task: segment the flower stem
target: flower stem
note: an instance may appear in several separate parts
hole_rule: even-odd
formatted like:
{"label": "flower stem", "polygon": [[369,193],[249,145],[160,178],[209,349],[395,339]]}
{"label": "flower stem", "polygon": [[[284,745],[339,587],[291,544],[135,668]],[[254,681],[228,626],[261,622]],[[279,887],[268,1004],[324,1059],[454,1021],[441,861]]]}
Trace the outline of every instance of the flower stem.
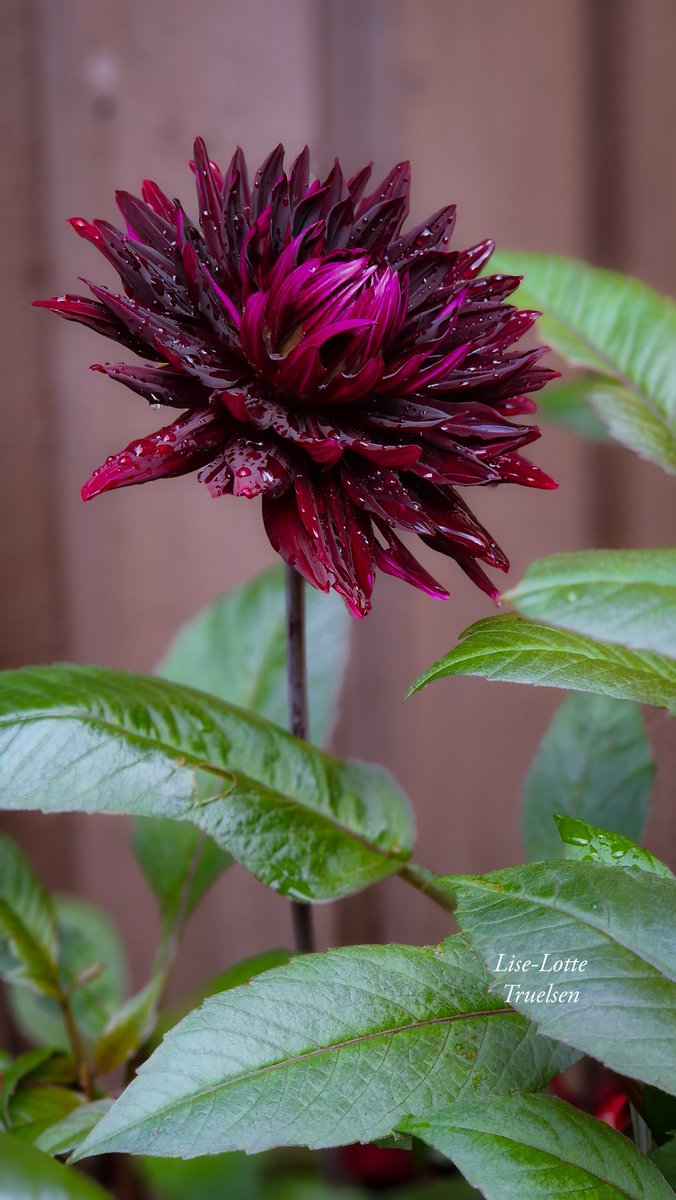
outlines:
{"label": "flower stem", "polygon": [[75,1020],[69,998],[64,990],[57,999],[60,1007],[68,1039],[77,1067],[79,1084],[87,1100],[91,1101],[93,1097],[93,1083],[89,1065],[78,1027]]}
{"label": "flower stem", "polygon": [[[294,567],[286,566],[287,685],[288,689],[289,729],[297,738],[308,739],[308,704],[305,636],[305,603],[304,580]],[[313,953],[315,946],[312,912],[310,905],[300,901],[291,900],[291,909],[295,948],[300,953]]]}

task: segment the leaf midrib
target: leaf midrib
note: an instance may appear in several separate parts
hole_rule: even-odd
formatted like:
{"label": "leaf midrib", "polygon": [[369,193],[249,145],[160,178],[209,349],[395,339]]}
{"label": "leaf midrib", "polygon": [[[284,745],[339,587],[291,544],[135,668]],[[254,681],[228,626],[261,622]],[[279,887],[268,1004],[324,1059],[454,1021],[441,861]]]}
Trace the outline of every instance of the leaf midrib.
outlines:
{"label": "leaf midrib", "polygon": [[[248,785],[253,790],[265,791],[269,796],[287,805],[291,804],[348,837],[363,848],[386,861],[407,861],[410,851],[403,849],[385,850],[337,820],[332,816],[247,775],[242,771],[232,768],[221,768],[190,753],[145,734],[130,731],[126,727],[117,725],[100,717],[83,714],[80,710],[51,709],[48,716],[41,714],[21,716],[11,715],[5,719],[0,716],[0,728],[41,722],[54,719],[75,720],[110,732],[132,743],[142,743],[176,761],[179,768],[183,765],[212,774],[231,783],[233,778],[244,788]],[[206,802],[202,801],[186,808],[183,816],[168,819],[192,820],[192,814],[205,806]],[[226,794],[215,799],[228,799]]]}
{"label": "leaf midrib", "polygon": [[[338,1053],[346,1049],[386,1037],[390,1038],[406,1033],[465,1020],[482,1019],[495,1016],[515,1016],[524,1019],[515,1009],[506,1006],[501,1008],[491,1008],[427,1019],[381,1030],[370,1031],[355,1037],[307,1051],[218,1082],[210,1087],[197,1090],[136,1120],[127,1123],[122,1132],[141,1127],[149,1120],[153,1122],[165,1115],[181,1108],[185,1104],[201,1100],[229,1087],[238,1085],[274,1071],[290,1068],[298,1064],[327,1054]],[[118,1134],[119,1130],[107,1136],[99,1145],[104,1145]]]}
{"label": "leaf midrib", "polygon": [[[669,668],[674,661],[667,656],[648,650],[628,648],[619,643],[607,643],[572,630],[532,623],[540,631],[548,631],[572,641],[570,648],[534,640],[529,644],[520,644],[511,650],[504,642],[504,632],[502,628],[497,633],[499,641],[485,644],[478,651],[475,646],[470,657],[465,660],[512,653],[512,657],[528,654],[563,656],[569,660],[585,663],[598,663],[599,658],[611,667],[618,666],[630,676],[639,680],[663,684],[672,689],[676,689],[676,663],[673,675]],[[450,662],[450,666],[459,665],[454,657],[459,649],[471,647],[475,639],[486,633],[491,640],[496,633],[495,627],[487,631],[475,626],[463,635],[455,648],[438,665]],[[660,665],[666,668],[666,674],[659,670]],[[647,655],[651,661],[645,662]],[[624,659],[629,656],[629,663]]]}

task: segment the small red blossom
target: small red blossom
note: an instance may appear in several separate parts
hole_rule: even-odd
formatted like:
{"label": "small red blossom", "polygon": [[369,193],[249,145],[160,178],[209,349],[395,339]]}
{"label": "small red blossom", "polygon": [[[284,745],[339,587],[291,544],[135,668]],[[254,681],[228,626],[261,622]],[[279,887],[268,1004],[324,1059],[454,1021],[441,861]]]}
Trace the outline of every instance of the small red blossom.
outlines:
{"label": "small red blossom", "polygon": [[479,274],[494,249],[489,240],[462,252],[448,249],[456,211],[449,205],[404,234],[409,198],[409,164],[401,163],[368,195],[369,167],[345,181],[338,161],[324,181],[310,179],[307,148],[285,173],[281,145],[263,163],[250,186],[241,149],[222,173],[198,138],[193,163],[199,206],[199,227],[151,181],[144,182],[141,199],[122,191],[116,195],[127,233],[101,221],[72,220],[75,231],[97,247],[123,280],[123,296],[89,282],[92,298],[72,294],[36,303],[107,336],[147,361],[139,365],[112,363],[94,366],[159,407],[184,410],[178,418],[107,459],[82,488],[84,500],[118,487],[196,471],[212,495],[261,496],[264,525],[273,548],[319,590],[336,589],[358,617],[369,612],[375,567],[442,599],[448,595],[398,538],[395,529],[417,534],[426,544],[455,560],[479,587],[495,598],[497,591],[479,564],[507,570],[508,559],[462,500],[456,488],[510,482],[543,489],[556,485],[519,453],[539,436],[539,428],[509,420],[536,408],[529,396],[556,373],[536,365],[544,349],[513,350],[539,314],[520,311],[504,302],[517,287],[518,277]]}

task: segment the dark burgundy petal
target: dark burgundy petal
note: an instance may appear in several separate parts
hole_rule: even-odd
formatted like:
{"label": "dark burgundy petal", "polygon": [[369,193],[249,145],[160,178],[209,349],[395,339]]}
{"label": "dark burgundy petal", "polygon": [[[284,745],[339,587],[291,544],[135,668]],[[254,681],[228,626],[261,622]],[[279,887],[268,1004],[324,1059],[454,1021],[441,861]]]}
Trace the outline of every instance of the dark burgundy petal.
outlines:
{"label": "dark burgundy petal", "polygon": [[359,202],[372,173],[373,165],[374,164],[370,163],[358,171],[348,180],[347,187],[353,203],[356,206]]}
{"label": "dark burgundy petal", "polygon": [[282,495],[290,486],[293,468],[291,457],[281,444],[249,439],[236,435],[228,441],[215,459],[199,473],[198,479],[205,483],[212,496],[217,497],[227,494],[252,498],[263,493],[273,496]]}
{"label": "dark burgundy petal", "polygon": [[142,198],[157,215],[163,217],[166,222],[173,223],[175,210],[176,206],[152,180],[144,180],[142,186]]}
{"label": "dark burgundy petal", "polygon": [[316,544],[308,533],[299,513],[294,493],[290,492],[278,499],[263,497],[262,512],[265,529],[272,546],[288,565],[295,567],[307,581],[323,592],[328,592],[332,582],[332,576],[326,564],[320,556]]}
{"label": "dark burgundy petal", "polygon": [[239,210],[243,215],[249,212],[251,197],[246,160],[242,150],[238,146],[226,172],[223,181],[222,193],[225,197],[234,192],[238,204]]}
{"label": "dark burgundy petal", "polygon": [[500,594],[499,590],[481,568],[475,559],[462,553],[458,547],[439,536],[432,537],[424,536],[420,539],[437,552],[452,558],[461,568],[474,584],[495,601],[499,601]]}
{"label": "dark burgundy petal", "polygon": [[168,221],[161,213],[157,213],[150,205],[125,191],[116,191],[115,196],[118,207],[124,219],[129,236],[139,243],[150,247],[170,259],[176,247],[176,236],[174,220]]}
{"label": "dark burgundy petal", "polygon": [[309,149],[307,144],[294,161],[288,176],[290,205],[293,214],[305,195],[310,182],[309,165]]}
{"label": "dark burgundy petal", "polygon": [[203,139],[197,138],[194,145],[194,167],[200,213],[200,224],[207,249],[214,259],[219,262],[226,258],[228,249],[223,218],[223,196],[222,191],[223,181],[218,179],[209,158]]}
{"label": "dark burgundy petal", "polygon": [[500,478],[499,471],[488,461],[479,459],[468,447],[456,446],[449,442],[446,448],[425,445],[419,461],[411,465],[408,469],[421,478],[435,484],[464,486],[479,485],[498,482]]}
{"label": "dark burgundy petal", "polygon": [[296,500],[301,519],[316,548],[318,556],[325,565],[331,578],[331,584],[345,599],[356,616],[364,616],[369,610],[373,579],[372,538],[369,521],[356,511],[329,477],[318,482],[302,472],[295,476]]}
{"label": "dark burgundy petal", "polygon": [[354,247],[367,252],[377,259],[382,256],[391,239],[398,233],[407,213],[407,197],[399,196],[381,202],[366,210],[362,216],[356,218],[353,232],[347,242],[348,248]]}
{"label": "dark burgundy petal", "polygon": [[193,315],[193,306],[176,276],[176,264],[167,260],[165,256],[149,247],[140,247],[107,222],[102,221],[88,222],[80,218],[74,218],[69,222],[78,234],[97,246],[119,274],[127,295],[151,308],[161,306],[173,312],[189,316]]}
{"label": "dark burgundy petal", "polygon": [[358,220],[365,214],[379,206],[383,201],[400,200],[404,202],[403,212],[405,217],[408,211],[410,188],[410,162],[402,161],[395,166],[381,183],[372,193],[361,201],[356,214]]}
{"label": "dark burgundy petal", "polygon": [[449,599],[448,591],[428,573],[409,551],[386,523],[376,517],[375,522],[385,544],[384,546],[375,538],[373,546],[373,555],[376,566],[388,574],[399,578],[436,598]]}
{"label": "dark burgundy petal", "polygon": [[292,411],[273,398],[223,392],[216,395],[237,420],[258,430],[269,430],[285,441],[295,443],[303,449],[313,461],[331,466],[342,457],[342,447],[336,436],[329,431],[325,434],[321,433],[313,415]]}
{"label": "dark burgundy petal", "polygon": [[203,387],[195,380],[179,372],[174,371],[169,368],[146,365],[130,365],[123,363],[94,364],[90,369],[105,374],[111,378],[124,384],[133,391],[147,399],[152,407],[167,406],[185,409],[200,406],[204,407],[209,395]]}
{"label": "dark burgundy petal", "polygon": [[212,410],[201,410],[192,414],[187,414],[154,433],[130,443],[123,451],[109,457],[104,464],[95,470],[82,489],[82,499],[87,500],[107,491],[160,478],[177,476],[199,469],[223,440],[226,432],[223,415]]}
{"label": "dark burgundy petal", "polygon": [[252,201],[252,216],[255,221],[271,203],[272,190],[282,173],[284,154],[284,146],[280,143],[271,153],[257,172],[254,181]]}
{"label": "dark burgundy petal", "polygon": [[67,294],[52,299],[32,301],[33,306],[46,308],[67,320],[82,324],[130,349],[135,353],[150,358],[159,359],[163,357],[155,348],[133,333],[100,302],[76,295]]}
{"label": "dark burgundy petal", "polygon": [[206,330],[193,328],[169,317],[165,313],[152,312],[128,298],[115,295],[104,288],[96,285],[90,285],[92,292],[127,328],[132,333],[165,358],[172,366],[198,378],[202,383],[213,388],[227,387],[236,382],[241,374],[241,364],[231,358]]}
{"label": "dark burgundy petal", "polygon": [[408,263],[413,259],[430,250],[448,244],[454,228],[456,219],[456,205],[449,205],[442,208],[395,242],[388,252],[388,260],[400,267]]}
{"label": "dark burgundy petal", "polygon": [[513,482],[524,486],[533,487],[545,490],[554,490],[558,489],[558,484],[542,470],[528,460],[516,453],[507,453],[493,459],[493,464],[500,473],[500,477],[503,482]]}

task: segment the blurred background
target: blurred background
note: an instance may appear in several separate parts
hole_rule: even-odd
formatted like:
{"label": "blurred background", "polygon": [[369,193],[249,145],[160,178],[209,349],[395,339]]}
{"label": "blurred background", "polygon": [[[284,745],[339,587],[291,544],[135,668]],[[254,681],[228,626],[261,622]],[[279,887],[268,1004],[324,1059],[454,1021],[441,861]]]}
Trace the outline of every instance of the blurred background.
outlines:
{"label": "blurred background", "polygon": [[[339,154],[349,173],[372,158],[382,174],[399,158],[412,159],[415,219],[452,200],[459,204],[457,246],[491,236],[502,246],[568,254],[628,272],[669,293],[676,283],[673,47],[676,42],[676,4],[669,0],[278,0],[1,0],[3,292],[0,296],[3,354],[2,520],[0,527],[5,584],[0,597],[3,666],[67,659],[145,671],[152,669],[177,626],[220,593],[273,561],[256,502],[213,501],[193,477],[107,495],[84,507],[79,498],[80,484],[106,455],[154,427],[146,406],[135,395],[86,369],[111,354],[92,333],[29,308],[30,299],[75,290],[77,275],[102,276],[99,258],[65,226],[70,215],[115,219],[114,188],[136,190],[147,175],[192,209],[193,183],[187,164],[195,134],[203,134],[216,161],[228,160],[238,142],[254,167],[280,139],[291,157],[308,141],[317,175]],[[437,561],[434,569],[453,594],[443,605],[389,578],[378,578],[373,615],[354,627],[354,652],[335,744],[340,752],[384,762],[408,790],[419,816],[418,860],[440,872],[479,872],[521,860],[517,814],[523,777],[561,693],[474,680],[445,681],[405,703],[404,692],[417,673],[448,649],[469,622],[492,613],[492,606],[450,562]],[[533,457],[561,482],[558,493],[475,489],[470,499],[512,558],[512,583],[536,555],[591,546],[657,546],[674,542],[673,482],[620,448],[589,444],[548,426]],[[2,819],[52,887],[79,893],[104,905],[124,930],[136,983],[148,972],[156,929],[154,905],[129,850],[124,819],[23,816]],[[287,905],[235,867],[222,878],[189,926],[175,986],[216,973],[239,956],[291,940]],[[428,942],[449,932],[448,918],[397,880],[319,913],[321,943],[379,940]],[[647,845],[664,856],[676,840],[664,765],[676,757],[661,713],[646,715],[661,765]]]}

